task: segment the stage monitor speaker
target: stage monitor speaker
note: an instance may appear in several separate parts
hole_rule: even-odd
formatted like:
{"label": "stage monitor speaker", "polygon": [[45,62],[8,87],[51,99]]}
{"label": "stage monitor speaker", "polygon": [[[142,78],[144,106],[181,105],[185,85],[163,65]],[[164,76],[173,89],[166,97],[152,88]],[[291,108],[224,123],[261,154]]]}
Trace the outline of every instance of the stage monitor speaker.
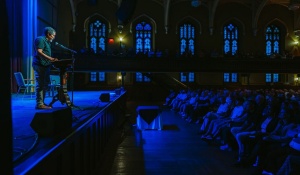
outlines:
{"label": "stage monitor speaker", "polygon": [[110,94],[108,93],[102,93],[99,98],[101,102],[109,102],[110,100]]}
{"label": "stage monitor speaker", "polygon": [[56,135],[65,131],[72,128],[72,111],[70,107],[60,107],[62,108],[57,108],[44,110],[35,113],[34,117],[30,124],[31,127],[39,136],[44,137],[48,137]]}
{"label": "stage monitor speaker", "polygon": [[126,25],[132,16],[134,12],[136,6],[137,0],[122,0],[122,1],[119,8],[118,9],[116,13],[117,16],[119,20],[123,22],[124,25]]}

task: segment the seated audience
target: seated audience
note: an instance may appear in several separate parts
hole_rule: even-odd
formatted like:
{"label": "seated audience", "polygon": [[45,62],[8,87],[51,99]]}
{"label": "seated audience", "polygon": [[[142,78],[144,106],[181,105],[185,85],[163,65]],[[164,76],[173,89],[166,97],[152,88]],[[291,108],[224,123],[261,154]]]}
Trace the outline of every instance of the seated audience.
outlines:
{"label": "seated audience", "polygon": [[261,113],[259,113],[256,107],[258,107],[257,106],[254,100],[246,100],[243,105],[244,109],[244,113],[245,121],[241,123],[239,121],[238,123],[234,122],[233,122],[228,125],[222,130],[221,139],[222,142],[220,148],[222,150],[229,150],[229,151],[236,147],[236,142],[235,137],[238,132],[247,131],[253,130],[255,126],[257,123],[257,119],[260,118]]}
{"label": "seated audience", "polygon": [[238,159],[236,163],[233,165],[238,166],[244,166],[245,159],[247,158],[249,150],[250,145],[255,145],[255,143],[263,137],[268,135],[274,130],[277,125],[278,121],[278,111],[277,113],[278,107],[277,100],[274,98],[270,98],[269,101],[268,105],[267,105],[263,114],[263,119],[260,123],[254,130],[250,131],[245,131],[237,133],[235,138],[237,142],[238,146]]}
{"label": "seated audience", "polygon": [[281,167],[288,156],[300,156],[300,135],[299,130],[300,128],[298,124],[297,129],[297,133],[288,144],[282,147],[277,149],[273,149],[269,151],[264,162],[262,163],[264,163],[261,168],[263,170],[259,173],[264,174],[268,174],[272,175],[277,173],[280,169],[280,167]]}
{"label": "seated audience", "polygon": [[222,96],[220,99],[221,103],[217,111],[216,112],[212,111],[207,113],[207,114],[203,116],[203,122],[200,128],[199,134],[204,134],[207,130],[209,125],[212,120],[220,118],[224,118],[228,116],[230,112],[230,109],[232,105],[232,100],[230,96],[226,97]]}
{"label": "seated audience", "polygon": [[[278,175],[299,175],[300,173],[300,156],[290,155],[285,159],[285,161],[284,162],[277,173],[275,174]],[[265,171],[264,173],[266,173]]]}
{"label": "seated audience", "polygon": [[245,119],[243,114],[244,110],[243,104],[244,100],[244,99],[240,97],[236,99],[234,108],[233,109],[231,113],[228,117],[215,119],[210,122],[209,126],[206,131],[206,133],[200,138],[205,139],[211,139],[216,138],[216,137],[223,128],[232,122],[239,123],[243,122]]}
{"label": "seated audience", "polygon": [[291,138],[290,137],[286,135],[288,130],[294,126],[296,124],[294,124],[290,122],[290,115],[288,110],[284,109],[283,107],[278,115],[278,121],[277,125],[273,131],[268,135],[264,136],[257,140],[247,159],[244,160],[244,165],[246,166],[251,164],[255,161],[255,166],[260,166],[259,164],[263,161],[265,154],[270,150],[280,148],[284,145],[288,144]]}
{"label": "seated audience", "polygon": [[203,90],[200,95],[199,97],[198,95],[196,102],[193,106],[193,108],[189,108],[187,113],[189,114],[187,120],[188,121],[190,122],[195,121],[195,122],[199,120],[199,116],[202,116],[207,113],[211,105],[211,103],[210,99],[212,94],[207,90]]}
{"label": "seated audience", "polygon": [[169,106],[172,101],[176,96],[177,95],[175,91],[171,89],[168,96],[166,97],[165,101],[164,106]]}

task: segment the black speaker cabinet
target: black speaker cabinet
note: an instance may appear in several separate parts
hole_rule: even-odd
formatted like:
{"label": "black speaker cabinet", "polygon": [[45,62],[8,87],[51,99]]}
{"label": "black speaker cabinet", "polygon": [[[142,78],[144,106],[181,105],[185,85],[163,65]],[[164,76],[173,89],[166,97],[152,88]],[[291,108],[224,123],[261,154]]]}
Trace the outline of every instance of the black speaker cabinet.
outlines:
{"label": "black speaker cabinet", "polygon": [[109,102],[110,100],[110,94],[108,93],[102,93],[99,98],[101,102]]}
{"label": "black speaker cabinet", "polygon": [[48,137],[56,135],[62,132],[72,128],[72,112],[71,108],[67,107],[63,107],[59,108],[55,108],[47,110],[42,110],[38,112],[36,112],[33,119],[30,124],[31,127],[39,136],[44,137]]}

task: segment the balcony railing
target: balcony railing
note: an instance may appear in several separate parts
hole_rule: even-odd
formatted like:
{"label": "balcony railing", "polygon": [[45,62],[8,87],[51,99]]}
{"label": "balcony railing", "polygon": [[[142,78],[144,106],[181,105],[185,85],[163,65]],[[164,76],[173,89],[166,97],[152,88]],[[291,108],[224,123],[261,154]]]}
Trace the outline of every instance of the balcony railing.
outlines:
{"label": "balcony railing", "polygon": [[109,56],[88,54],[86,55],[75,55],[75,71],[89,72],[93,71],[114,72],[122,72],[120,71],[129,72],[226,72],[249,73],[300,73],[300,59],[296,57],[292,59],[270,58],[264,58],[258,57],[258,58],[220,57],[199,58],[195,57],[191,58],[162,57],[158,58],[153,58],[134,56]]}

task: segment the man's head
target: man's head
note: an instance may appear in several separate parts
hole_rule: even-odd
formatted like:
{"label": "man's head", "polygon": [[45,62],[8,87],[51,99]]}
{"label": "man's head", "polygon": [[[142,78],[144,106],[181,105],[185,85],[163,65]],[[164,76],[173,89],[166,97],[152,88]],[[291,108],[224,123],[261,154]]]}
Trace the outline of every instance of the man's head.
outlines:
{"label": "man's head", "polygon": [[49,41],[52,42],[56,35],[56,31],[51,27],[45,27],[44,30],[44,34]]}

